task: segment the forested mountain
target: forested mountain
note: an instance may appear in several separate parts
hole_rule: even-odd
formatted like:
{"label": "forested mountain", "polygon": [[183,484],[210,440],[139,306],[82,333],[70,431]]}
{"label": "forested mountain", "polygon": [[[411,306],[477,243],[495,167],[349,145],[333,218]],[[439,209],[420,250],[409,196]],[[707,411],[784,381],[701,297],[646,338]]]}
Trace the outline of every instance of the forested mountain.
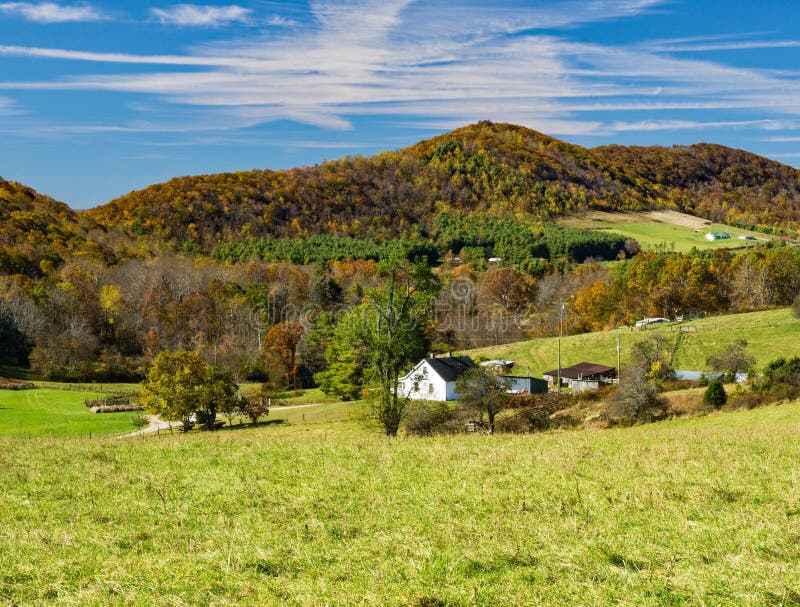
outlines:
{"label": "forested mountain", "polygon": [[408,148],[371,157],[348,157],[311,167],[280,171],[253,171],[178,178],[131,193],[85,213],[89,217],[109,229],[120,228],[134,235],[149,235],[179,245],[189,242],[207,251],[220,242],[256,237],[303,237],[313,234],[330,234],[362,238],[434,236],[437,215],[478,213],[490,217],[536,216],[545,218],[583,209],[625,210],[667,207],[716,220],[770,230],[796,230],[800,211],[800,171],[746,152],[709,144],[670,148],[610,146],[591,150],[566,143],[520,126],[482,122],[419,143]]}
{"label": "forested mountain", "polygon": [[797,232],[800,219],[800,171],[791,167],[748,152],[717,145],[704,143],[688,146],[659,147],[611,146],[592,149],[594,153],[615,165],[625,167],[626,174],[638,183],[645,184],[659,192],[659,197],[666,200],[668,204],[690,214],[729,224],[775,229],[779,231]]}
{"label": "forested mountain", "polygon": [[52,268],[62,262],[65,256],[75,254],[110,261],[112,256],[110,251],[99,243],[103,230],[98,230],[90,219],[72,210],[65,204],[54,200],[18,183],[0,179],[0,274],[21,274],[31,276],[47,274]]}

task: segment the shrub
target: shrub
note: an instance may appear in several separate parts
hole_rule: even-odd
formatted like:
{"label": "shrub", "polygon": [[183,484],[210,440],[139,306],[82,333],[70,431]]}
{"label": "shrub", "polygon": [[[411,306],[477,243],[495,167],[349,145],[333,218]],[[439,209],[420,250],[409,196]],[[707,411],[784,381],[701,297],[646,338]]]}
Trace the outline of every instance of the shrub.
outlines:
{"label": "shrub", "polygon": [[666,401],[657,395],[657,389],[648,380],[648,369],[643,366],[634,366],[629,369],[625,380],[611,396],[607,401],[603,411],[603,416],[611,422],[625,424],[656,421],[665,417],[668,407]]}
{"label": "shrub", "polygon": [[768,400],[761,393],[751,391],[738,395],[734,394],[728,401],[728,409],[752,409],[767,404]]}
{"label": "shrub", "polygon": [[259,397],[250,398],[243,401],[241,413],[248,417],[253,425],[257,424],[260,418],[269,414],[269,409],[264,398],[259,396]]}
{"label": "shrub", "polygon": [[404,426],[407,434],[412,435],[430,435],[446,431],[444,425],[454,419],[455,415],[454,411],[446,402],[417,401],[413,401],[406,407],[406,412]]}
{"label": "shrub", "polygon": [[727,400],[727,396],[722,381],[718,379],[710,381],[704,393],[703,400],[704,402],[717,408],[719,408],[726,404]]}
{"label": "shrub", "polygon": [[788,360],[782,357],[768,363],[764,370],[762,380],[754,387],[760,392],[768,395],[774,399],[791,399],[800,395],[800,356],[796,356]]}
{"label": "shrub", "polygon": [[512,415],[508,417],[500,418],[496,421],[496,431],[508,433],[524,433],[547,430],[550,426],[550,417],[546,410],[533,408],[527,408],[516,412]]}

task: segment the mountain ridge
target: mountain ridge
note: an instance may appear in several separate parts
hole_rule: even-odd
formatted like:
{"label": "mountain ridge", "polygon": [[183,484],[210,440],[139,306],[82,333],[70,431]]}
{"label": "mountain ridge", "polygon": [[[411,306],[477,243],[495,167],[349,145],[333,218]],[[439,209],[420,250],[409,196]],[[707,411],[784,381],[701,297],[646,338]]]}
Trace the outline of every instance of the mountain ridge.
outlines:
{"label": "mountain ridge", "polygon": [[[178,177],[134,191],[92,209],[78,211],[22,185],[0,179],[0,218],[8,225],[0,240],[0,265],[7,268],[26,266],[28,274],[48,258],[53,263],[68,252],[83,251],[92,256],[105,256],[143,237],[178,247],[188,244],[208,253],[216,244],[260,237],[283,238],[323,234],[380,240],[399,237],[430,237],[437,216],[443,213],[508,218],[548,218],[591,209],[614,211],[673,209],[724,223],[792,234],[800,229],[800,170],[745,151],[709,143],[666,147],[613,145],[585,148],[521,126],[484,121],[424,140],[408,147],[371,156],[347,156],[312,166],[276,171],[267,169]],[[22,261],[16,249],[31,240]]]}
{"label": "mountain ridge", "polygon": [[796,230],[800,219],[800,171],[745,151],[707,143],[684,146],[604,146],[586,149],[520,126],[484,121],[424,140],[406,148],[369,157],[348,156],[313,166],[279,171],[259,170],[180,177],[127,194],[83,213],[99,225],[141,236],[148,235],[177,244],[192,240],[207,248],[220,241],[249,237],[300,237],[318,233],[377,238],[428,232],[437,213],[480,213],[492,216],[553,216],[590,209],[618,211],[669,208],[724,222],[768,230]]}

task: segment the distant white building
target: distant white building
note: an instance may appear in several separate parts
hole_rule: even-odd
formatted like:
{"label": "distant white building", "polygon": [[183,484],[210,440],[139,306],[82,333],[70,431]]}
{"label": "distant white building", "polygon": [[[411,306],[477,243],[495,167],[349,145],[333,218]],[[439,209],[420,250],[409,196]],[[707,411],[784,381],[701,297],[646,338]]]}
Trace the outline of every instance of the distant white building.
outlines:
{"label": "distant white building", "polygon": [[725,239],[730,239],[731,235],[726,232],[710,232],[706,234],[705,238],[710,241]]}
{"label": "distant white building", "polygon": [[485,367],[489,367],[501,370],[507,370],[514,366],[515,362],[516,361],[510,360],[494,359],[481,362],[479,366]]}
{"label": "distant white building", "polygon": [[641,320],[635,322],[635,326],[638,328],[644,327],[653,324],[657,324],[667,322],[669,322],[669,319],[661,317],[653,317],[651,318],[645,318]]}

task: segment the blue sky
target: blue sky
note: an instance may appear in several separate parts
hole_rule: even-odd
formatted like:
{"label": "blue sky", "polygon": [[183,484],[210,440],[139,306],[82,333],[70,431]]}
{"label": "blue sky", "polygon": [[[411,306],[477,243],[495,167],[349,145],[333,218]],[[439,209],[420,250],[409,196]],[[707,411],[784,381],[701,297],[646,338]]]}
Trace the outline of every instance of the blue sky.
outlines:
{"label": "blue sky", "polygon": [[369,154],[402,147],[448,130],[483,119],[521,124],[584,146],[608,144],[668,145],[709,141],[745,149],[794,165],[800,162],[800,1],[787,0],[499,0],[495,2],[426,0],[269,0],[223,4],[174,4],[156,1],[0,2],[0,176],[32,186],[78,209],[98,205],[126,192],[179,175],[307,165],[349,154]]}

